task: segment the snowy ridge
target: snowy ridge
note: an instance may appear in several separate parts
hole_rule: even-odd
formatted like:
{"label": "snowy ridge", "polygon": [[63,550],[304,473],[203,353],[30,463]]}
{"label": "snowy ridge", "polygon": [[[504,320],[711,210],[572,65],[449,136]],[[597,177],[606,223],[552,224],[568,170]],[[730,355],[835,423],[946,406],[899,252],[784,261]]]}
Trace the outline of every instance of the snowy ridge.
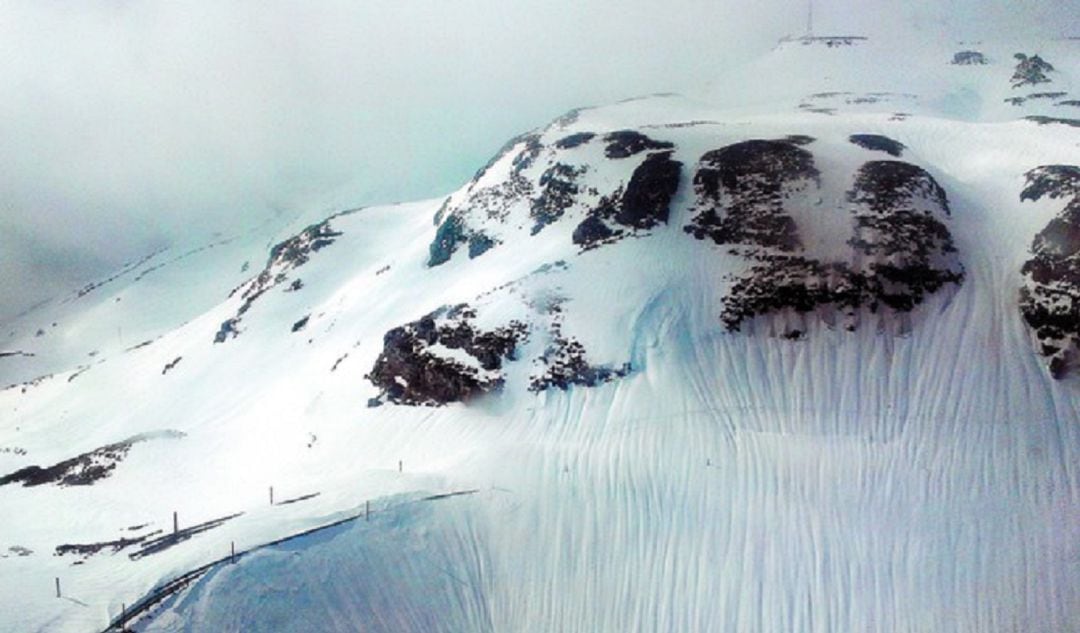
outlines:
{"label": "snowy ridge", "polygon": [[[582,110],[514,140],[474,180],[446,198],[339,214],[283,240],[262,234],[178,262],[136,281],[151,259],[81,299],[22,317],[0,363],[8,388],[0,392],[0,477],[34,466],[46,469],[128,440],[150,438],[111,452],[107,476],[23,486],[24,478],[0,485],[0,631],[99,631],[160,585],[238,550],[247,553],[236,563],[215,566],[130,624],[138,631],[277,630],[467,631],[1060,631],[1080,629],[1080,466],[1080,371],[1048,368],[1037,324],[1022,311],[1023,295],[1041,301],[1040,274],[1024,266],[1042,253],[1068,272],[1076,255],[1051,227],[1066,221],[1071,197],[1027,190],[1045,165],[1075,166],[1079,130],[1023,120],[1042,112],[1004,103],[1017,60],[985,47],[988,64],[952,65],[953,48],[910,50],[924,64],[906,80],[873,76],[890,48],[873,40],[846,47],[785,44],[748,73],[784,67],[793,79],[753,90],[735,82],[710,99],[664,95]],[[1078,56],[1061,42],[1046,47],[1054,84],[1068,91]],[[217,297],[182,319],[152,301],[212,295]],[[140,323],[140,345],[114,342],[114,326]],[[241,267],[266,242],[274,244],[264,270]],[[810,82],[828,78],[855,95],[830,95]],[[35,319],[69,338],[58,348]],[[260,547],[349,517],[331,529]]]}

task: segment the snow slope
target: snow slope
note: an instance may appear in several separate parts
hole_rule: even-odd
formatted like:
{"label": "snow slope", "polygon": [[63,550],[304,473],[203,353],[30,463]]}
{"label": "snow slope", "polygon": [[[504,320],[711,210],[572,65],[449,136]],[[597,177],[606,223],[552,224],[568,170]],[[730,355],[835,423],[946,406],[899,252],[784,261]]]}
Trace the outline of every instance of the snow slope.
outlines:
{"label": "snow slope", "polygon": [[[1062,211],[1062,199],[1020,202],[1027,172],[1042,165],[1078,163],[1080,131],[1066,123],[1039,123],[1024,116],[1068,117],[1078,42],[986,48],[986,66],[951,66],[952,53],[977,46],[899,48],[872,41],[840,46],[791,42],[693,98],[664,95],[579,111],[525,137],[451,198],[341,213],[252,260],[264,233],[149,273],[167,255],[157,254],[79,301],[44,307],[14,323],[4,348],[36,355],[1,357],[0,475],[88,456],[49,484],[0,484],[0,631],[99,631],[163,583],[239,550],[236,563],[216,565],[130,623],[135,630],[162,631],[1069,631],[1080,623],[1080,378],[1053,379],[1017,304],[1033,237]],[[859,205],[848,196],[866,162],[897,158],[849,142],[852,134],[880,134],[905,146],[899,159],[926,171],[948,196],[947,213],[928,196],[907,201],[947,229],[957,253],[934,255],[936,269],[962,271],[962,279],[929,291],[909,310],[834,305],[754,314],[733,330],[720,320],[745,277],[767,256],[865,264],[848,243]],[[733,244],[687,233],[704,204],[694,181],[705,153],[749,140],[784,140],[797,134],[819,175],[784,184],[781,206],[798,228],[799,247],[786,251],[760,236]],[[411,358],[499,380],[444,406],[423,406],[365,379],[386,349],[385,333],[462,302],[476,314],[462,319],[479,333],[520,321],[529,334],[492,370],[459,348],[433,342]],[[576,227],[632,186],[638,168],[658,153],[682,165],[663,219],[633,216],[625,206],[591,222],[616,232],[596,242],[575,242]],[[533,207],[544,173],[558,162],[584,168],[570,204],[537,231]],[[1040,53],[1056,67],[1049,85],[1013,88],[1014,52]],[[579,341],[591,376],[529,388],[554,368],[567,341]],[[634,129],[665,146],[610,159],[605,136]],[[448,217],[462,218],[447,257],[432,258]],[[1068,95],[1009,104],[1004,98],[1060,90]],[[180,530],[231,517],[173,542],[173,512]],[[556,142],[582,132],[596,135],[565,151]],[[113,543],[90,555],[57,547]],[[272,545],[265,544],[341,520],[336,526]],[[720,198],[721,215],[735,207],[730,191]],[[476,196],[512,184],[505,198]],[[434,324],[461,323],[444,310]]]}

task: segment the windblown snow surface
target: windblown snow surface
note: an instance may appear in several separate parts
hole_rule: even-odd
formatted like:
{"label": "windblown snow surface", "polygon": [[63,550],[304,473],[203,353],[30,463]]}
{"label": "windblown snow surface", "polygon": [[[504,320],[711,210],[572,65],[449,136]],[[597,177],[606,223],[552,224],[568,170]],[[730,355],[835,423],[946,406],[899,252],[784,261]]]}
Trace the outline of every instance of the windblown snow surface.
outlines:
{"label": "windblown snow surface", "polygon": [[[107,283],[28,313],[5,328],[0,371],[0,515],[0,631],[95,632],[122,621],[137,631],[436,631],[1059,632],[1080,630],[1080,384],[1068,336],[1040,336],[1019,310],[1033,241],[1069,203],[1066,193],[1020,202],[1033,168],[1080,163],[1076,100],[1077,41],[976,47],[988,64],[951,64],[968,45],[903,48],[872,41],[795,41],[693,97],[657,96],[576,112],[519,139],[473,181],[448,198],[353,211],[282,237],[268,255],[258,233],[193,253],[154,253]],[[483,357],[450,337],[463,323],[476,336],[499,331],[514,351]],[[1019,52],[1052,63],[1049,83],[1013,87]],[[925,263],[916,282],[885,282],[884,263]],[[1042,284],[1067,316],[1076,288],[1057,277]],[[1055,380],[1047,363],[1055,352],[1073,364]],[[375,372],[396,340],[404,355]],[[883,188],[859,190],[860,174]],[[832,272],[806,276],[809,261]]]}

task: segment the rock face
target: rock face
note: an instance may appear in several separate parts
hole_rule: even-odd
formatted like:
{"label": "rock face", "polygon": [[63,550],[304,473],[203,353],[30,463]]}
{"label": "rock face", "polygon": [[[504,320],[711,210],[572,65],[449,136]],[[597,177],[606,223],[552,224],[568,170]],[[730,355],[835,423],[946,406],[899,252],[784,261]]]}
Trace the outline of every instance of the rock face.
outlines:
{"label": "rock face", "polygon": [[[235,315],[222,323],[214,338],[214,343],[223,343],[230,338],[234,338],[241,333],[239,326],[243,316],[260,297],[271,289],[288,281],[291,272],[307,263],[313,254],[332,244],[342,234],[331,228],[330,221],[342,214],[336,214],[319,223],[307,227],[296,235],[275,245],[271,249],[267,263],[263,269],[253,280],[233,290],[230,297],[238,292],[243,300]],[[303,288],[302,280],[296,279],[286,286],[285,291],[294,292]]]}
{"label": "rock face", "polygon": [[954,65],[985,65],[989,62],[981,52],[971,50],[956,52],[951,63]]}
{"label": "rock face", "polygon": [[1030,57],[1022,53],[1018,53],[1013,56],[1018,62],[1011,80],[1012,87],[1016,88],[1027,85],[1035,85],[1052,81],[1045,73],[1054,72],[1054,67],[1049,63],[1044,60],[1038,55],[1034,55]]}
{"label": "rock face", "polygon": [[865,149],[873,151],[880,151],[895,157],[900,157],[906,148],[905,145],[886,136],[874,134],[854,134],[849,137],[849,141],[854,144]]}
{"label": "rock face", "polygon": [[[601,134],[587,131],[566,134],[561,128],[575,120],[563,118],[541,132],[534,132],[515,138],[477,174],[464,191],[450,197],[436,216],[436,233],[429,249],[428,267],[447,263],[463,245],[468,245],[469,258],[477,257],[497,246],[520,227],[528,226],[530,235],[536,235],[550,225],[564,220],[575,223],[572,241],[587,250],[634,233],[648,230],[668,221],[670,203],[678,188],[682,164],[672,158],[674,143],[652,138],[641,131],[628,129]],[[607,165],[596,161],[593,145],[601,143]],[[610,178],[612,174],[630,173],[630,178]]]}
{"label": "rock face", "polygon": [[511,321],[507,326],[490,331],[481,331],[472,324],[476,314],[465,303],[451,308],[443,308],[418,320],[390,330],[384,337],[384,347],[367,379],[382,390],[382,394],[370,403],[373,407],[385,401],[401,404],[434,406],[467,400],[500,387],[504,380],[501,372],[503,361],[513,359],[517,345],[527,335],[525,324]]}
{"label": "rock face", "polygon": [[684,229],[698,239],[710,238],[718,244],[751,245],[775,248],[782,251],[793,252],[801,246],[794,220],[784,209],[784,200],[793,193],[809,186],[819,175],[810,152],[787,140],[750,140],[707,152],[701,157],[693,181],[696,200],[693,218]]}
{"label": "rock face", "polygon": [[884,308],[900,313],[909,312],[947,284],[959,285],[965,277],[944,219],[950,214],[945,192],[925,169],[900,161],[871,161],[861,167],[847,196],[852,206],[853,234],[848,244],[851,248],[849,260],[823,261],[802,254],[788,253],[777,247],[752,254],[755,265],[745,274],[737,278],[725,302],[721,320],[729,330],[739,330],[744,322],[757,316],[787,312],[804,314],[824,307],[826,313],[839,312],[845,319],[848,329],[854,329],[860,307],[875,313]]}
{"label": "rock face", "polygon": [[1020,312],[1036,338],[1039,353],[1048,359],[1049,370],[1056,379],[1064,378],[1075,365],[1080,346],[1080,167],[1072,165],[1048,165],[1031,170],[1027,175],[1027,184],[1021,193],[1021,200],[1037,201],[1045,197],[1052,199],[1063,198],[1069,200],[1061,212],[1036,235],[1031,246],[1031,258],[1021,267],[1025,282],[1020,291]]}
{"label": "rock face", "polygon": [[671,159],[671,152],[660,152],[648,156],[644,162],[635,169],[625,189],[619,189],[610,196],[602,198],[575,230],[572,238],[575,243],[585,248],[589,248],[618,239],[626,234],[626,230],[646,230],[668,222],[670,202],[677,191],[680,179],[682,164]]}

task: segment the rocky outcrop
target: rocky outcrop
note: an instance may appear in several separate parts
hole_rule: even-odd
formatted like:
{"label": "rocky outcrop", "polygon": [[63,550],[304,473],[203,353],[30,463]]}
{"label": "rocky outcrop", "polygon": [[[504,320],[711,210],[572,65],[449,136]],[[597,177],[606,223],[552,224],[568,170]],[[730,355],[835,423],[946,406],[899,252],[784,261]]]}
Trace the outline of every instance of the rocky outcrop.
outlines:
{"label": "rocky outcrop", "polygon": [[657,141],[642,133],[632,130],[621,130],[605,135],[603,139],[606,144],[605,149],[605,156],[610,159],[623,159],[650,150],[658,150],[671,149],[675,146],[671,142]]}
{"label": "rocky outcrop", "polygon": [[1048,359],[1048,367],[1052,377],[1063,379],[1075,366],[1080,347],[1080,167],[1069,165],[1048,165],[1031,170],[1027,175],[1027,184],[1021,193],[1020,200],[1068,199],[1067,205],[1035,237],[1031,246],[1031,257],[1020,269],[1025,280],[1020,292],[1020,313],[1033,332],[1039,353]]}
{"label": "rocky outcrop", "polygon": [[719,244],[762,246],[788,252],[796,251],[801,245],[795,221],[784,209],[785,199],[795,191],[804,188],[819,177],[811,152],[791,142],[780,140],[749,140],[707,152],[700,160],[693,181],[696,200],[690,224],[684,229],[698,239],[708,238]]}
{"label": "rocky outcrop", "polygon": [[857,321],[857,310],[864,308],[872,313],[887,309],[900,313],[911,311],[929,296],[949,284],[960,285],[964,277],[951,236],[944,222],[950,212],[945,192],[929,173],[914,165],[898,161],[873,161],[863,164],[847,197],[852,206],[853,236],[848,243],[852,250],[847,260],[823,261],[803,255],[770,252],[749,254],[756,264],[746,273],[737,278],[725,300],[721,320],[728,330],[738,331],[744,322],[755,317],[789,311],[802,315],[822,308],[843,314],[853,330]]}
{"label": "rocky outcrop", "polygon": [[1053,66],[1038,55],[1028,56],[1022,53],[1018,53],[1013,56],[1018,62],[1011,80],[1012,87],[1016,88],[1027,85],[1035,85],[1052,81],[1046,74],[1055,70]]}
{"label": "rocky outcrop", "polygon": [[581,175],[587,171],[586,167],[575,167],[562,163],[556,163],[542,174],[539,180],[540,193],[531,203],[531,215],[535,222],[531,231],[532,235],[538,233],[546,226],[558,220],[568,208],[572,206],[579,192],[576,182]]}
{"label": "rocky outcrop", "polygon": [[[466,243],[471,257],[476,257],[499,245],[509,233],[527,227],[532,236],[569,216],[576,225],[572,240],[586,249],[612,242],[632,233],[647,230],[668,221],[670,202],[678,187],[682,164],[672,158],[674,143],[653,138],[637,130],[620,130],[601,135],[586,131],[567,134],[564,125],[558,121],[542,133],[530,133],[514,140],[462,191],[450,197],[435,216],[436,232],[429,249],[428,266],[438,266],[448,261]],[[606,169],[582,148],[594,142],[603,142],[604,158],[622,162],[617,170]],[[545,137],[551,132],[560,132],[553,142]],[[618,178],[619,172],[628,173],[630,178]],[[492,176],[497,165],[499,177]]]}
{"label": "rocky outcrop", "polygon": [[895,157],[900,157],[906,148],[905,145],[886,136],[874,134],[855,134],[848,137],[851,143],[868,150],[883,152]]}
{"label": "rocky outcrop", "polygon": [[[273,246],[270,251],[268,260],[262,271],[252,280],[232,291],[230,297],[239,293],[242,301],[235,315],[224,321],[214,335],[214,343],[223,343],[231,338],[237,337],[241,332],[239,325],[243,317],[257,300],[272,289],[289,281],[289,274],[309,261],[313,254],[334,243],[341,233],[332,229],[330,221],[342,214],[337,214],[319,223],[308,226],[298,234]],[[286,285],[285,291],[294,292],[303,288],[303,283],[298,279]]]}
{"label": "rocky outcrop", "polygon": [[503,361],[513,359],[517,346],[528,335],[524,323],[513,321],[504,327],[484,332],[474,326],[475,313],[465,303],[451,308],[443,308],[418,320],[393,329],[385,334],[383,350],[366,378],[383,392],[368,404],[374,407],[387,401],[398,404],[435,406],[468,400],[501,387],[504,380],[501,372]]}
{"label": "rocky outcrop", "polygon": [[671,152],[660,152],[649,155],[644,162],[635,169],[627,185],[602,198],[575,230],[572,237],[574,243],[587,249],[622,238],[628,231],[643,231],[667,223],[670,213],[670,203],[677,190],[681,176],[682,163],[671,159]]}
{"label": "rocky outcrop", "polygon": [[966,50],[955,53],[951,63],[954,65],[985,65],[989,63],[984,54],[980,52],[971,50]]}

